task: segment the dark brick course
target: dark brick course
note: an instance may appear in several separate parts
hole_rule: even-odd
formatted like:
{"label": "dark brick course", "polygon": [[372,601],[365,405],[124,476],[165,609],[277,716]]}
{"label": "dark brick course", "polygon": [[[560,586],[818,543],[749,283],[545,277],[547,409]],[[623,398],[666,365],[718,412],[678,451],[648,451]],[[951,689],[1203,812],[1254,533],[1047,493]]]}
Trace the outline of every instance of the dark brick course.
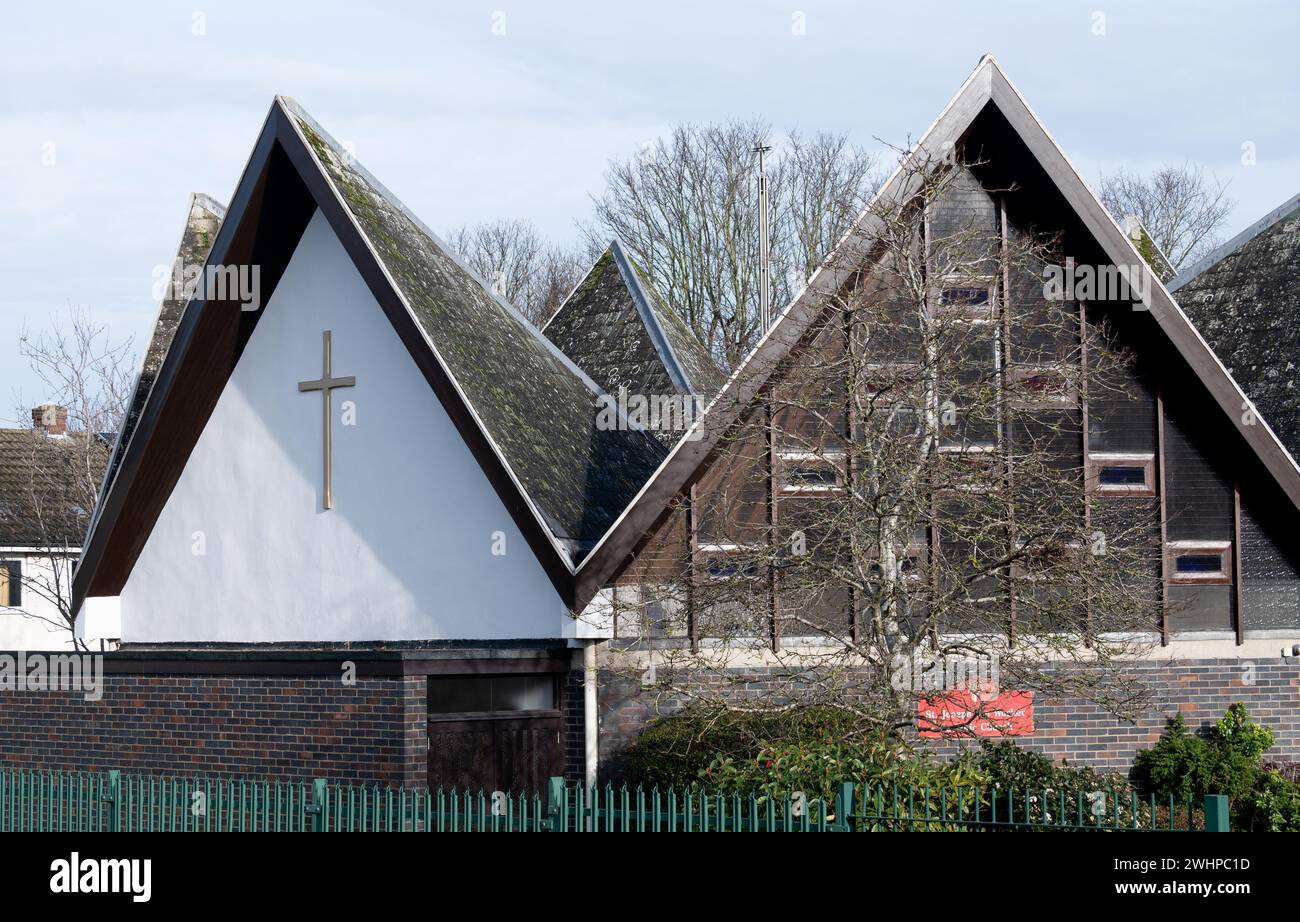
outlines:
{"label": "dark brick course", "polygon": [[355,685],[344,685],[336,675],[133,675],[105,674],[102,700],[88,701],[80,691],[0,691],[0,761],[9,766],[64,770],[120,770],[137,773],[185,774],[212,773],[277,778],[325,777],[338,780],[424,785],[426,777],[426,680],[424,676],[358,676]]}

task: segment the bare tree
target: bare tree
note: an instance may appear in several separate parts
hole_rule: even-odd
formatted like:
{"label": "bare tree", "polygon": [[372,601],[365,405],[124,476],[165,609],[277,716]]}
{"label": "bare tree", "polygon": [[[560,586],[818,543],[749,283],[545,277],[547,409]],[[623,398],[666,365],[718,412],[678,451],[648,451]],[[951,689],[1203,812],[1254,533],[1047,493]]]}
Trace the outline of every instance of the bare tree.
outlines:
{"label": "bare tree", "polygon": [[449,242],[472,269],[492,285],[497,294],[513,304],[533,323],[540,327],[558,308],[589,266],[577,251],[548,243],[530,221],[502,220],[464,226],[451,235]]}
{"label": "bare tree", "polygon": [[[746,354],[758,335],[758,235],[756,142],[772,136],[769,124],[750,120],[708,125],[683,125],[631,157],[609,164],[605,191],[594,199],[595,219],[584,228],[590,246],[603,248],[610,238],[618,238],[646,270],[652,282],[724,366],[730,367]],[[772,298],[775,305],[784,305],[841,236],[878,179],[874,158],[851,144],[844,135],[822,133],[806,137],[795,130],[778,142],[768,166],[771,219]]]}
{"label": "bare tree", "polygon": [[[0,514],[15,521],[33,541],[21,579],[29,615],[66,630],[74,637],[76,611],[72,610],[71,571],[79,553],[97,501],[103,475],[130,396],[131,370],[135,365],[130,342],[113,343],[105,326],[94,324],[87,310],[70,307],[67,316],[37,334],[23,329],[18,349],[42,383],[51,417],[34,426],[27,403],[18,408],[19,419],[32,426],[24,450],[21,481],[14,494],[3,497]],[[29,604],[33,596],[45,605]]]}
{"label": "bare tree", "polygon": [[[614,594],[618,654],[652,655],[656,668],[641,680],[669,698],[737,709],[781,710],[826,704],[855,713],[866,727],[914,728],[921,700],[955,691],[950,673],[992,674],[999,688],[1081,695],[1116,714],[1131,716],[1145,703],[1145,692],[1121,663],[1145,647],[1158,618],[1158,534],[1154,499],[1106,495],[1083,467],[1082,412],[1089,400],[1125,398],[1132,365],[1098,305],[1084,306],[1045,284],[1045,270],[1060,263],[1056,242],[999,225],[968,204],[984,194],[966,168],[906,158],[899,186],[909,192],[877,201],[863,222],[875,232],[869,253],[846,247],[844,287],[819,299],[816,321],[789,343],[791,355],[720,439],[708,467],[652,536]],[[949,732],[996,718],[983,682],[958,685],[969,694],[970,714]],[[777,667],[763,682],[754,682],[754,665]]]}
{"label": "bare tree", "polygon": [[1226,186],[1196,164],[1185,163],[1180,166],[1165,165],[1144,177],[1121,168],[1101,179],[1100,198],[1115,219],[1121,222],[1129,215],[1138,216],[1155,243],[1168,259],[1174,270],[1179,270],[1193,263],[1219,243],[1218,233],[1237,202],[1226,195]]}

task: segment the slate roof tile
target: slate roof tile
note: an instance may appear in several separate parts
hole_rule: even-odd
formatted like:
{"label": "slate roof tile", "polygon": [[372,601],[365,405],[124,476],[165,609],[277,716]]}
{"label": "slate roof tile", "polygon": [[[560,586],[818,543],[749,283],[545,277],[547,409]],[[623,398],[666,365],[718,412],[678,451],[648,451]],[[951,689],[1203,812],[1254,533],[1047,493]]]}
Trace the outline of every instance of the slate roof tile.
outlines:
{"label": "slate roof tile", "polygon": [[667,453],[661,444],[641,429],[598,428],[598,400],[603,392],[513,307],[492,294],[488,286],[452,255],[451,250],[366,171],[306,113],[286,99],[286,105],[331,182],[392,279],[396,287],[483,428],[557,540],[566,547],[575,566],[623,511]]}
{"label": "slate roof tile", "polygon": [[1294,458],[1300,458],[1300,212],[1300,195],[1174,280],[1170,287],[1178,302]]}

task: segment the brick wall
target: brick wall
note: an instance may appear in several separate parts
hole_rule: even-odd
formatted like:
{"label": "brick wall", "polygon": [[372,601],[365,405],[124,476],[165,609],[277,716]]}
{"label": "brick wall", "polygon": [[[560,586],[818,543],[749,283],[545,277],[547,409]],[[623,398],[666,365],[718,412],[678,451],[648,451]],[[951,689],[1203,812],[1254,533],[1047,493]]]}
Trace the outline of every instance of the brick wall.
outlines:
{"label": "brick wall", "polygon": [[[1268,757],[1300,761],[1300,664],[1256,661],[1250,671],[1238,660],[1200,660],[1196,661],[1135,663],[1131,669],[1153,690],[1157,704],[1134,725],[1115,720],[1090,703],[1076,698],[1035,698],[1035,734],[1017,739],[1018,744],[1071,763],[1127,772],[1137,750],[1155,743],[1171,715],[1181,710],[1191,730],[1214,722],[1235,700],[1244,702],[1252,715],[1273,730],[1277,739]],[[644,690],[624,673],[603,672],[599,703],[600,714],[601,780],[620,778],[623,770],[623,751],[648,721],[673,713],[685,704],[684,698]],[[755,696],[776,681],[776,669],[746,669],[746,682],[736,694]],[[927,742],[942,754],[954,754],[969,742]]]}
{"label": "brick wall", "polygon": [[104,675],[102,700],[88,702],[80,691],[0,691],[0,764],[47,769],[193,774],[202,772],[278,778],[327,777],[331,779],[423,785],[426,777],[425,676],[360,676],[348,687],[335,675]]}

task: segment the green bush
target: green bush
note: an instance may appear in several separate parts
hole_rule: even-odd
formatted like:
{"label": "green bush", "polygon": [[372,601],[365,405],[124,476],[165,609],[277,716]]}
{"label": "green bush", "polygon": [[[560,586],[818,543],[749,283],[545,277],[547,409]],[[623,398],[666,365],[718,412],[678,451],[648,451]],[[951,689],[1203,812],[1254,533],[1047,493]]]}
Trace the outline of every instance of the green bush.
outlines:
{"label": "green bush", "polygon": [[1255,786],[1261,756],[1273,743],[1272,731],[1252,720],[1243,704],[1236,702],[1208,732],[1198,735],[1189,733],[1181,713],[1173,718],[1155,746],[1137,753],[1133,774],[1138,783],[1161,798],[1173,796],[1177,803],[1208,794],[1226,794],[1233,802],[1246,798]]}
{"label": "green bush", "polygon": [[841,709],[829,707],[801,708],[783,712],[738,712],[716,707],[692,706],[652,724],[631,744],[626,753],[625,778],[630,785],[640,785],[646,788],[684,787],[699,783],[702,775],[719,758],[743,759],[756,757],[764,748],[778,744],[851,740],[859,735],[859,718]]}
{"label": "green bush", "polygon": [[1254,787],[1244,798],[1233,804],[1233,827],[1245,831],[1290,832],[1300,832],[1300,785],[1284,777],[1275,771],[1265,770],[1257,775]]}
{"label": "green bush", "polygon": [[[997,796],[1000,804],[1013,803],[1018,817],[1026,815],[1036,821],[1114,825],[1117,811],[1119,825],[1132,825],[1135,819],[1132,787],[1124,777],[1090,768],[1055,763],[1050,757],[1023,748],[1013,742],[983,740],[973,765],[987,780],[992,796]],[[1139,826],[1150,822],[1150,807],[1139,800],[1136,807],[1136,821]],[[1105,796],[1100,802],[1095,798],[1099,792]]]}
{"label": "green bush", "polygon": [[946,763],[912,751],[898,737],[882,733],[842,740],[815,739],[798,742],[785,742],[765,747],[755,755],[738,757],[719,755],[702,774],[700,780],[709,786],[742,793],[781,797],[792,791],[802,791],[810,798],[833,799],[841,782],[850,781],[874,789],[880,786],[892,791],[893,786],[918,789],[948,787],[953,794],[958,787],[971,788],[984,784],[985,780],[968,758]]}

